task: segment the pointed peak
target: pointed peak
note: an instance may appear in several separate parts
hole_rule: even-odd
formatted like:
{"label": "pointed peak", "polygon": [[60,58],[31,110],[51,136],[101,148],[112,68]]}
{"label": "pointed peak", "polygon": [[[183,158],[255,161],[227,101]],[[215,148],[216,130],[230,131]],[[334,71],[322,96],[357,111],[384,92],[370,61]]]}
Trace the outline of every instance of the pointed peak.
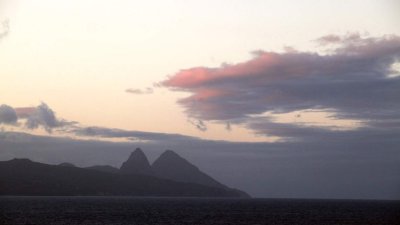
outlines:
{"label": "pointed peak", "polygon": [[162,153],[160,157],[153,162],[152,167],[153,171],[155,172],[156,176],[163,178],[181,182],[202,184],[202,185],[214,187],[226,187],[211,177],[199,170],[199,168],[191,163],[187,160],[171,150],[167,150]]}
{"label": "pointed peak", "polygon": [[191,163],[181,156],[175,152],[171,150],[165,150],[153,163],[153,164],[156,163],[156,164],[160,162],[167,162],[170,164],[191,164]]}
{"label": "pointed peak", "polygon": [[129,157],[129,159],[132,158],[139,157],[143,158],[147,158],[145,154],[141,148],[137,148],[132,152],[131,153]]}
{"label": "pointed peak", "polygon": [[127,161],[124,162],[120,168],[122,172],[128,173],[147,174],[152,174],[151,168],[148,160],[145,154],[140,148],[136,148],[130,155]]}
{"label": "pointed peak", "polygon": [[161,164],[180,165],[184,164],[185,165],[192,165],[191,163],[184,158],[179,155],[175,152],[171,150],[165,150],[153,163],[153,165]]}
{"label": "pointed peak", "polygon": [[168,155],[175,156],[179,156],[177,153],[171,150],[168,149],[164,151],[161,155]]}
{"label": "pointed peak", "polygon": [[132,153],[131,151],[130,157],[129,155],[128,161],[133,160],[138,160],[136,159],[143,160],[147,161],[147,157],[146,155],[141,148],[136,148]]}
{"label": "pointed peak", "polygon": [[144,154],[143,150],[140,148],[136,148],[132,153],[132,154],[137,153],[139,153]]}

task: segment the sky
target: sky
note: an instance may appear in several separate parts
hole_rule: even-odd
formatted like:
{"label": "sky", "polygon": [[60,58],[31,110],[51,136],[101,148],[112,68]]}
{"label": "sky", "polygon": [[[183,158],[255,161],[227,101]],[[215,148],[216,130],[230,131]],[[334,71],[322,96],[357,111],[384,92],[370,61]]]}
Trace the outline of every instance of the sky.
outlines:
{"label": "sky", "polygon": [[[107,163],[117,166],[123,159],[129,146],[148,146],[150,155],[168,147],[175,149],[227,184],[247,190],[254,195],[264,197],[293,197],[400,198],[400,153],[400,55],[400,2],[395,0],[359,0],[337,1],[318,0],[288,1],[250,1],[238,0],[222,1],[132,1],[86,0],[56,1],[0,0],[0,126],[2,131],[0,159],[29,156],[39,161],[56,163],[68,160],[80,165]],[[90,158],[93,148],[108,142],[117,153],[111,158],[98,157]],[[39,150],[35,138],[28,138],[20,133],[43,136],[39,143],[50,148],[55,140],[63,140],[63,149],[56,152]],[[323,178],[340,186],[336,189],[324,193],[308,186]],[[72,152],[68,144],[82,146],[82,153]],[[387,188],[387,192],[376,190],[378,182]],[[244,162],[243,168],[232,168],[234,162]],[[351,172],[344,177],[339,176],[346,169]],[[362,186],[368,186],[364,192],[355,190]],[[345,185],[352,180],[358,181],[352,185]],[[6,132],[14,132],[13,138]],[[228,172],[234,171],[238,178]],[[20,150],[28,147],[33,150]]]}

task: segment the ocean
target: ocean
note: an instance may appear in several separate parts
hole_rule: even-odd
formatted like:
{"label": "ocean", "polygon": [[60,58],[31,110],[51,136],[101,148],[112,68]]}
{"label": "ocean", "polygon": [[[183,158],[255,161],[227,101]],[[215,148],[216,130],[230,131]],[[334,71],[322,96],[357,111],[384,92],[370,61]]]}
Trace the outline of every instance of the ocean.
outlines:
{"label": "ocean", "polygon": [[155,198],[117,197],[0,197],[0,225],[145,225],[149,224],[166,225],[178,225],[182,224],[199,225],[211,225],[215,224],[222,225],[230,224],[234,225],[247,224],[261,225],[265,224],[278,225],[310,225],[314,224],[329,225],[345,225],[349,224],[366,225],[373,224],[386,225],[400,225],[400,201],[354,200],[316,200],[294,199],[215,199],[193,198]]}

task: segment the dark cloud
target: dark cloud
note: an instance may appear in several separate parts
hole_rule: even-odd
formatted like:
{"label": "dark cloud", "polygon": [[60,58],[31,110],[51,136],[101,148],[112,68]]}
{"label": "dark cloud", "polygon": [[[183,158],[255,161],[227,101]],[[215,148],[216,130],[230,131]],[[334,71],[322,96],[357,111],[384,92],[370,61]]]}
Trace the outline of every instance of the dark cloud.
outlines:
{"label": "dark cloud", "polygon": [[195,140],[198,138],[178,134],[174,134],[160,133],[153,132],[133,131],[129,131],[120,129],[116,129],[100,127],[82,127],[78,128],[73,128],[70,132],[74,133],[79,136],[97,137],[108,138],[128,138],[132,140],[145,141],[178,141]]}
{"label": "dark cloud", "polygon": [[48,107],[47,104],[43,103],[37,107],[36,108],[34,112],[27,117],[26,126],[27,128],[31,129],[35,129],[41,126],[44,128],[50,133],[52,129],[57,127],[60,126],[60,122],[57,119],[53,110]]}
{"label": "dark cloud", "polygon": [[18,118],[15,110],[11,107],[3,104],[3,105],[0,106],[0,124],[14,124],[17,122]]}
{"label": "dark cloud", "polygon": [[154,92],[153,88],[147,87],[147,88],[143,90],[139,89],[134,89],[130,88],[124,91],[128,92],[127,93],[140,95],[147,94],[152,94]]}
{"label": "dark cloud", "polygon": [[350,144],[362,140],[363,143],[376,143],[374,144],[390,143],[394,146],[400,148],[400,142],[398,138],[400,135],[400,122],[387,124],[375,123],[353,129],[349,129],[345,130],[334,127],[330,129],[314,126],[310,126],[306,124],[281,123],[275,122],[269,118],[260,118],[256,119],[253,119],[247,124],[248,128],[255,130],[259,134],[279,137],[283,137],[282,142],[296,142],[309,143],[327,142],[330,143],[335,142],[344,145]]}
{"label": "dark cloud", "polygon": [[57,130],[63,131],[67,131],[75,127],[79,123],[72,121],[68,121],[63,119],[57,118],[55,113],[46,103],[42,103],[36,107],[24,107],[14,108],[10,106],[6,105],[0,105],[0,123],[9,124],[13,124],[19,126],[24,123],[18,123],[17,124],[18,120],[23,120],[26,128],[31,129],[36,129],[41,127],[45,129],[49,133],[51,133],[53,129],[57,128]]}
{"label": "dark cloud", "polygon": [[227,131],[231,131],[232,130],[230,122],[227,122],[225,126],[225,128]]}
{"label": "dark cloud", "polygon": [[188,118],[188,120],[187,121],[194,126],[199,130],[203,132],[207,131],[207,129],[208,129],[206,124],[201,120],[199,120]]}
{"label": "dark cloud", "polygon": [[42,126],[47,132],[51,133],[53,129],[57,128],[62,129],[68,126],[72,126],[78,123],[57,118],[55,112],[45,103],[41,103],[39,106],[35,107],[16,108],[16,111],[20,119],[26,119],[25,126],[29,129],[36,129]]}
{"label": "dark cloud", "polygon": [[321,45],[328,45],[337,44],[341,45],[354,43],[359,41],[362,40],[362,36],[360,33],[354,32],[353,33],[349,33],[345,35],[341,36],[333,34],[323,36],[317,39],[316,42]]}
{"label": "dark cloud", "polygon": [[10,20],[4,20],[6,21],[2,21],[0,27],[0,40],[8,35],[10,30],[9,21]]}
{"label": "dark cloud", "polygon": [[[400,36],[385,36],[378,38],[368,37],[364,38],[355,33],[344,36],[331,35],[320,38],[319,42],[331,47],[326,55],[313,52],[288,51],[283,53],[260,51],[254,52],[254,58],[245,62],[234,64],[226,64],[217,68],[200,67],[183,70],[161,83],[172,90],[190,92],[192,95],[178,101],[185,107],[187,115],[200,120],[221,121],[240,121],[259,132],[267,130],[250,123],[255,115],[266,113],[278,114],[306,110],[330,111],[336,119],[352,119],[361,120],[370,130],[375,122],[394,121],[400,121],[400,76],[389,77],[393,64],[400,61]],[[301,127],[295,131],[301,132]]]}

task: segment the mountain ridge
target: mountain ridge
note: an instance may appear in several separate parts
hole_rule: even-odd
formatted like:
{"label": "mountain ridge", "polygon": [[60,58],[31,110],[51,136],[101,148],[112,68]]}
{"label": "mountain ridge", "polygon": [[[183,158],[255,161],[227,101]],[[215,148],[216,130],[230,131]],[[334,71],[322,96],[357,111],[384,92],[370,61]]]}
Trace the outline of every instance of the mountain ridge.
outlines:
{"label": "mountain ridge", "polygon": [[66,167],[35,162],[27,159],[14,159],[0,162],[0,195],[22,196],[156,196],[191,197],[243,197],[232,191],[204,186],[195,184],[183,183],[158,178],[150,176],[131,174],[116,174],[75,167]]}
{"label": "mountain ridge", "polygon": [[201,171],[198,167],[194,165],[184,158],[179,155],[175,152],[171,150],[166,150],[153,162],[152,167],[154,174],[158,177],[162,178],[181,182],[194,183],[201,184],[207,186],[223,188],[227,188],[226,186],[215,180],[215,179]]}
{"label": "mountain ridge", "polygon": [[[178,181],[171,179],[159,177],[152,171],[152,175],[136,173],[129,173],[110,166],[94,166],[82,168],[73,166],[69,163],[64,163],[61,165],[51,165],[32,161],[28,159],[13,159],[8,161],[0,161],[0,195],[55,196],[77,196],[75,195],[90,196],[161,196],[188,197],[235,197],[246,198],[250,197],[247,193],[224,186],[217,187],[184,181]],[[131,154],[134,158],[143,154],[146,160],[148,159],[140,149],[135,154]],[[198,170],[198,168],[191,164],[187,162]],[[173,152],[177,157],[181,157]]]}

